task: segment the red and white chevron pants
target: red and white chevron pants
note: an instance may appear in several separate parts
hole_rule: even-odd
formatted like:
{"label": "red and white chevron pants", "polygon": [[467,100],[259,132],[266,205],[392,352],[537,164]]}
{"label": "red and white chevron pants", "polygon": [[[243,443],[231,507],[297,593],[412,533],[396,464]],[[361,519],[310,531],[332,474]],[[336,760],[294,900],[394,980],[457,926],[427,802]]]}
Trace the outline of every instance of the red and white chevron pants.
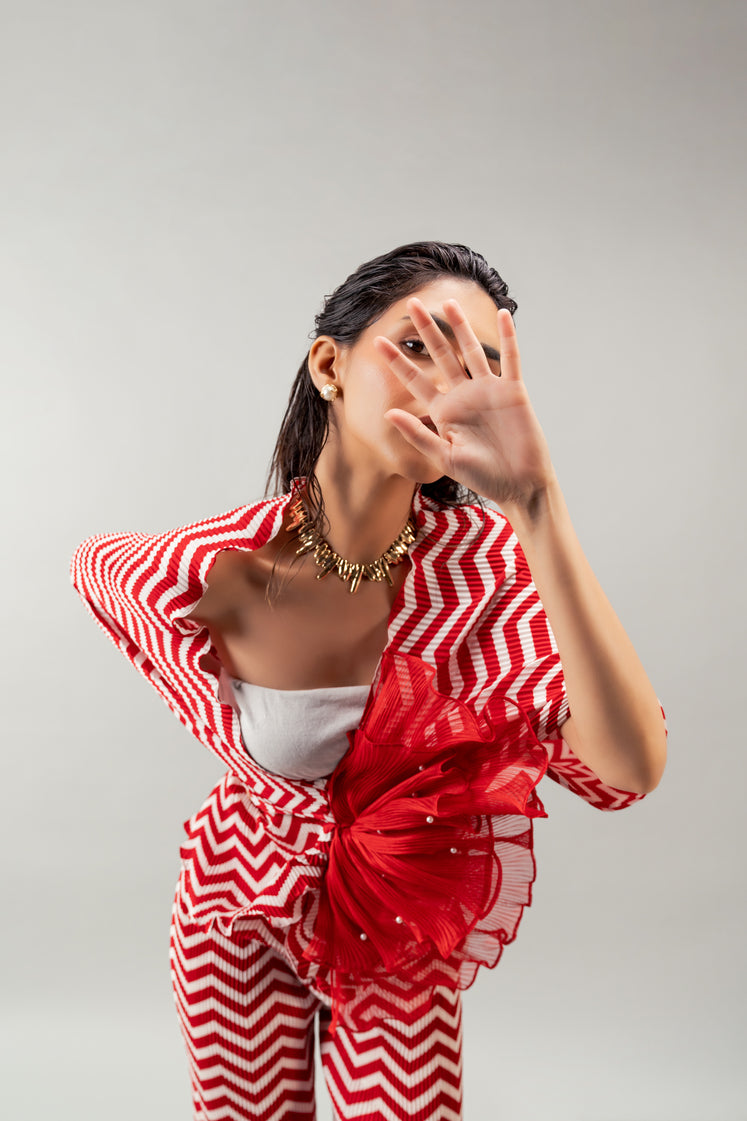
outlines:
{"label": "red and white chevron pants", "polygon": [[190,921],[177,892],[171,930],[171,969],[177,1012],[187,1048],[192,1084],[195,1121],[285,1121],[315,1118],[314,1056],[315,1022],[318,1013],[321,1062],[336,1121],[459,1121],[462,1115],[462,1043],[460,994],[438,989],[430,1008],[412,1025],[388,1021],[367,1031],[352,1031],[339,1025],[334,1037],[329,1033],[330,1011],[299,980],[284,958],[260,941],[226,937],[214,929],[208,934]]}

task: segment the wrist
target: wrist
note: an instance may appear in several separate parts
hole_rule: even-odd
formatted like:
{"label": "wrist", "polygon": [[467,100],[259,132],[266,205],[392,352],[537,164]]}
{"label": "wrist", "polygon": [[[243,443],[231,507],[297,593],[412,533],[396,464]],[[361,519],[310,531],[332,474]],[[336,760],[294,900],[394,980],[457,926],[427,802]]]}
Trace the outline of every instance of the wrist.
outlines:
{"label": "wrist", "polygon": [[525,496],[518,498],[495,500],[518,536],[532,533],[548,522],[567,512],[564,499],[556,476],[534,489]]}

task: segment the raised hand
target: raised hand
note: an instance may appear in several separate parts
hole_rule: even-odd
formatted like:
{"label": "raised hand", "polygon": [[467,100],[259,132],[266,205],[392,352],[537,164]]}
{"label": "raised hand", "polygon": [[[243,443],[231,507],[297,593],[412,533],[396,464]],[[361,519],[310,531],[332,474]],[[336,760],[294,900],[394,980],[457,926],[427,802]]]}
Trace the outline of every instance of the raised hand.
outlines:
{"label": "raised hand", "polygon": [[407,302],[408,313],[433,361],[416,366],[385,336],[376,336],[373,345],[424,409],[436,430],[404,410],[390,409],[385,416],[415,448],[436,464],[443,474],[502,505],[517,504],[527,509],[536,495],[556,479],[548,445],[529,398],[522,376],[515,330],[511,314],[507,309],[496,310],[500,345],[500,374],[491,370],[488,359],[459,303],[453,299],[443,302],[444,317],[454,331],[455,346],[451,344],[417,296]]}

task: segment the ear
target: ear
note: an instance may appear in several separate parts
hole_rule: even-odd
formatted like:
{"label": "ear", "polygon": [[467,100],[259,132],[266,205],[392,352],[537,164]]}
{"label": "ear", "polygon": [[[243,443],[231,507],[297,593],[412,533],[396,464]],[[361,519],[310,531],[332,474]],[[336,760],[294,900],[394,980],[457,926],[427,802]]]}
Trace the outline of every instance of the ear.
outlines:
{"label": "ear", "polygon": [[317,390],[321,390],[325,385],[334,384],[339,392],[341,388],[340,373],[342,350],[339,343],[329,336],[322,335],[313,340],[308,357],[308,364],[311,378]]}

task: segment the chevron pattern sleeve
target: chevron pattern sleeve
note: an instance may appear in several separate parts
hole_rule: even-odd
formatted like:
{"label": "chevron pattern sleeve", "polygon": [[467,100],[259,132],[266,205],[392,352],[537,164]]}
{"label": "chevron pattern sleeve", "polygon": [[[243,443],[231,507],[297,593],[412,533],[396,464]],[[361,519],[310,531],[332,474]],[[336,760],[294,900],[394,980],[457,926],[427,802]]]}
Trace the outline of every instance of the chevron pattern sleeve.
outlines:
{"label": "chevron pattern sleeve", "polygon": [[159,535],[147,535],[135,532],[93,536],[81,543],[74,553],[71,564],[71,581],[87,609],[99,626],[125,656],[159,693],[183,723],[191,725],[176,671],[181,636],[172,617],[188,589],[189,575],[180,569],[179,557],[183,547],[183,531],[172,531]]}
{"label": "chevron pattern sleeve", "polygon": [[287,497],[263,500],[156,535],[133,532],[93,536],[82,542],[73,555],[71,566],[72,583],[90,614],[115,645],[156,690],[175,715],[200,742],[236,770],[236,761],[231,752],[237,732],[234,711],[220,702],[217,678],[201,669],[201,658],[211,648],[209,631],[187,617],[205,592],[209,570],[218,553],[226,549],[250,550],[264,544],[281,522]]}

